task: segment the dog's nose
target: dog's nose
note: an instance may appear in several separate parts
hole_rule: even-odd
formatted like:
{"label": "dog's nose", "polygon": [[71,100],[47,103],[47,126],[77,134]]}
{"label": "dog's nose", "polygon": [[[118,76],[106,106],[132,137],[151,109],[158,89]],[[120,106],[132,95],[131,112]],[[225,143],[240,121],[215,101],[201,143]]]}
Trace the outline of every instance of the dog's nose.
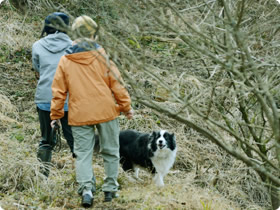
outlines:
{"label": "dog's nose", "polygon": [[162,144],[164,142],[161,140],[159,140],[159,144]]}

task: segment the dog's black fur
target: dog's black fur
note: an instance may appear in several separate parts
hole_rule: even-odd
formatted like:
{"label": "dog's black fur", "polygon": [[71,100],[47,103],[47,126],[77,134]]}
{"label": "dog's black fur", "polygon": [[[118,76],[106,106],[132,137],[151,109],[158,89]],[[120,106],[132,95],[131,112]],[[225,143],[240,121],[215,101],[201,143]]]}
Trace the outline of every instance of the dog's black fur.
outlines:
{"label": "dog's black fur", "polygon": [[[120,148],[120,162],[122,167],[125,172],[131,170],[135,172],[135,177],[138,178],[139,167],[140,168],[148,169],[151,172],[155,174],[154,181],[157,186],[164,186],[163,178],[167,174],[174,163],[176,156],[177,147],[176,146],[176,139],[174,134],[171,134],[164,130],[156,131],[149,133],[143,133],[133,130],[125,130],[120,132],[119,138]],[[99,151],[99,139],[98,135],[95,135],[95,152]]]}
{"label": "dog's black fur", "polygon": [[159,186],[164,186],[163,178],[168,172],[172,166],[175,160],[177,148],[176,147],[176,142],[174,134],[171,134],[163,130],[156,132],[155,131],[150,134],[148,133],[143,133],[133,130],[125,130],[120,132],[120,162],[124,171],[132,170],[135,171],[135,175],[138,179],[138,172],[139,168],[143,168],[147,169],[156,174],[154,178],[155,183]]}
{"label": "dog's black fur", "polygon": [[120,162],[124,171],[132,170],[134,169],[133,165],[135,165],[135,164],[148,169],[152,172],[155,173],[155,169],[150,158],[153,156],[152,149],[148,150],[147,147],[150,141],[149,134],[137,132],[137,131],[130,130],[120,131]]}

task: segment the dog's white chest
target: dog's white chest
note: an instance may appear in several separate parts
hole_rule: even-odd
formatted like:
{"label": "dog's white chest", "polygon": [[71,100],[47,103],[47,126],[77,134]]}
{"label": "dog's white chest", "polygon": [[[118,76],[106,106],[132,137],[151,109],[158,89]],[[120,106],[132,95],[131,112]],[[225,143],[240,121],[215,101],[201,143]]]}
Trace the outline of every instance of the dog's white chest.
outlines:
{"label": "dog's white chest", "polygon": [[172,166],[174,163],[176,155],[176,150],[172,151],[168,149],[163,149],[161,150],[157,150],[154,154],[154,155],[151,159],[151,160],[157,171],[167,172]]}

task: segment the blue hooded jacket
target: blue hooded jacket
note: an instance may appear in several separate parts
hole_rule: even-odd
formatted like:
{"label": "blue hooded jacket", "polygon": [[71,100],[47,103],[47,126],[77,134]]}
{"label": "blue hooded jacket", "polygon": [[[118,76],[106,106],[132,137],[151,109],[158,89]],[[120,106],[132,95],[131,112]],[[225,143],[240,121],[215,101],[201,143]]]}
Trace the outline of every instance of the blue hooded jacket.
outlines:
{"label": "blue hooded jacket", "polygon": [[72,46],[72,41],[67,34],[59,32],[57,33],[51,34],[35,42],[32,47],[32,61],[33,69],[39,73],[40,77],[38,81],[35,96],[35,102],[37,105],[44,104],[50,105],[52,98],[52,92],[51,87],[52,83],[56,70],[58,64],[61,57],[66,54],[66,50]]}

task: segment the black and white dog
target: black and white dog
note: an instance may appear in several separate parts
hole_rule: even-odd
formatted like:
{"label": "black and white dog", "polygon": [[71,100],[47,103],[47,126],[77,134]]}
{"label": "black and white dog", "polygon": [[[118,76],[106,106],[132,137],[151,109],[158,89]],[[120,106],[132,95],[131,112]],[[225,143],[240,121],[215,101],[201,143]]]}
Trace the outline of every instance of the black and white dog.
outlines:
{"label": "black and white dog", "polygon": [[173,165],[176,157],[176,139],[174,134],[171,134],[164,130],[156,132],[155,131],[150,134],[146,133],[142,133],[134,130],[125,130],[120,132],[119,141],[120,139],[120,162],[124,171],[133,170],[135,173],[135,177],[138,178],[139,168],[149,169],[152,173],[156,173],[153,179],[157,186],[164,186],[164,182],[163,179]]}

